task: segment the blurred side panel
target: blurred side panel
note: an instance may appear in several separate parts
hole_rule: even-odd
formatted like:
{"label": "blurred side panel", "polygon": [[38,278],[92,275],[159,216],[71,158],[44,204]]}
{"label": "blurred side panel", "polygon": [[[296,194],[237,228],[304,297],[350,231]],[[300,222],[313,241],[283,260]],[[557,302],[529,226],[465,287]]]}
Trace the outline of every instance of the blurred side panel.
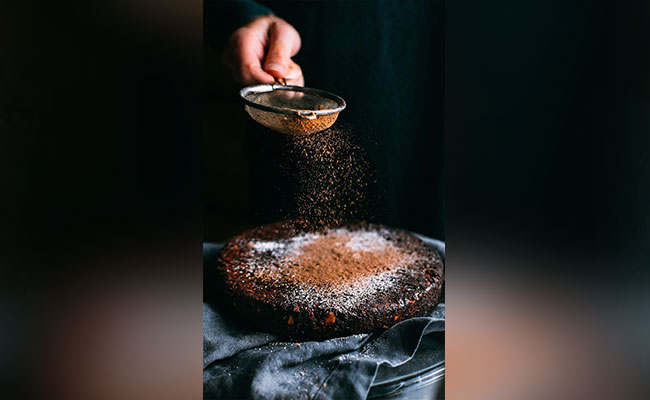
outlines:
{"label": "blurred side panel", "polygon": [[506,399],[649,398],[648,390],[650,317],[646,308],[650,301],[650,140],[650,10],[648,2],[636,1],[484,1],[446,1],[446,73],[447,239],[447,399]]}
{"label": "blurred side panel", "polygon": [[9,385],[2,398],[99,399],[188,399],[201,397],[201,233],[200,212],[202,25],[200,1],[25,1],[2,2],[0,9],[0,239],[2,246],[0,304],[0,345],[3,379]]}

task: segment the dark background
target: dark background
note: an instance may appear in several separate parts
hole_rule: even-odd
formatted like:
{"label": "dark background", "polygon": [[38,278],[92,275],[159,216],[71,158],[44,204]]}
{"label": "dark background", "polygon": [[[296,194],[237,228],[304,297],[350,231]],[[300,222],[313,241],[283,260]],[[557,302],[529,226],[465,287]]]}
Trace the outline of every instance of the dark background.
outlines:
{"label": "dark background", "polygon": [[448,2],[446,92],[448,159],[452,160],[448,178],[451,183],[450,214],[456,223],[470,220],[545,237],[556,242],[564,236],[575,239],[570,243],[589,246],[597,241],[610,243],[625,236],[647,237],[649,194],[648,170],[650,67],[648,32],[648,4],[629,2],[502,2],[464,7],[459,2]]}
{"label": "dark background", "polygon": [[[0,7],[0,97],[1,227],[2,375],[9,392],[22,385],[40,398],[92,398],[113,393],[115,398],[198,398],[201,393],[201,182],[205,181],[201,167],[202,123],[204,61],[201,31],[201,4],[150,3],[6,1]],[[445,2],[445,83],[447,303],[456,310],[447,325],[448,363],[456,362],[455,373],[450,366],[447,393],[468,388],[471,379],[499,369],[470,369],[488,357],[460,351],[486,337],[490,321],[502,316],[490,304],[493,295],[524,310],[513,329],[494,328],[494,332],[511,335],[506,343],[492,341],[481,348],[504,353],[518,340],[534,348],[558,349],[557,344],[574,332],[577,344],[596,342],[584,359],[607,376],[588,374],[586,380],[577,379],[578,366],[567,374],[572,389],[586,389],[595,383],[612,385],[601,397],[647,398],[649,302],[650,184],[650,75],[648,3],[644,1],[459,1]],[[552,367],[517,376],[522,399],[537,395]],[[533,364],[528,352],[520,352],[511,359],[510,373]],[[549,326],[557,336],[545,336],[515,328]],[[214,141],[203,146],[225,155],[228,144]],[[481,326],[461,325],[462,321],[481,321]],[[542,305],[552,307],[548,313],[537,313]],[[593,324],[579,322],[593,316]],[[624,375],[622,383],[612,374]]]}

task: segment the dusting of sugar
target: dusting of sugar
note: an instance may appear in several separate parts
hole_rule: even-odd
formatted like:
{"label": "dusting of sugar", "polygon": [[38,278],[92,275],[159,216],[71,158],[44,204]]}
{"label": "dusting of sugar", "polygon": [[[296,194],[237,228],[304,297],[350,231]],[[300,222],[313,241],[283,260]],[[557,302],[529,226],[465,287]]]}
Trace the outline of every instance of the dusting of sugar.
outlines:
{"label": "dusting of sugar", "polygon": [[[358,231],[352,232],[345,228],[340,228],[335,230],[328,230],[326,234],[306,233],[301,234],[286,240],[276,241],[251,241],[252,247],[259,252],[265,252],[269,251],[273,252],[277,255],[281,255],[289,253],[300,254],[303,246],[307,245],[317,239],[327,235],[339,235],[346,241],[345,246],[354,251],[369,252],[384,251],[388,248],[394,248],[394,246],[379,233],[372,231]],[[360,256],[356,253],[355,256]]]}
{"label": "dusting of sugar", "polygon": [[274,256],[282,256],[286,254],[298,254],[301,252],[301,248],[304,244],[309,243],[319,237],[319,235],[311,233],[303,233],[301,234],[286,240],[270,241],[260,241],[254,240],[250,242],[253,249],[258,252],[269,252]]}
{"label": "dusting of sugar", "polygon": [[341,313],[351,314],[365,304],[371,304],[375,303],[375,298],[386,290],[390,290],[397,282],[390,270],[377,276],[373,276],[365,277],[355,282],[349,283],[342,283],[326,289],[302,284],[296,286],[293,291],[288,296],[289,301],[300,304],[315,302],[328,309]]}
{"label": "dusting of sugar", "polygon": [[[371,305],[388,290],[399,284],[399,275],[414,273],[404,267],[421,257],[395,246],[387,237],[388,231],[351,230],[344,228],[337,228],[318,233],[302,233],[290,238],[273,241],[251,241],[249,245],[257,252],[262,252],[276,260],[270,263],[255,263],[245,264],[246,274],[266,282],[282,282],[288,291],[285,300],[288,304],[296,305],[305,304],[319,304],[324,308],[343,313],[352,313],[363,308],[364,304]],[[396,306],[402,306],[410,299],[406,298],[397,301]]]}
{"label": "dusting of sugar", "polygon": [[286,244],[274,241],[252,241],[252,246],[254,250],[260,252],[284,250],[286,246]]}
{"label": "dusting of sugar", "polygon": [[346,244],[347,247],[353,250],[358,251],[370,252],[377,251],[384,251],[388,247],[393,245],[382,236],[376,232],[370,231],[363,231],[350,237],[350,240]]}

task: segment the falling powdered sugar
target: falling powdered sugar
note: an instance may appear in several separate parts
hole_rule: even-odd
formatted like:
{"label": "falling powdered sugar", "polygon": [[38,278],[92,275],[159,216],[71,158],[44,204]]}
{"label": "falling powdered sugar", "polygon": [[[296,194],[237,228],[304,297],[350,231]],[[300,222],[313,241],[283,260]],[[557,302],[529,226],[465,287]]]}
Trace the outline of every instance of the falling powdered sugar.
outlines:
{"label": "falling powdered sugar", "polygon": [[374,176],[369,164],[366,160],[364,148],[357,143],[353,130],[330,128],[324,131],[297,137],[290,137],[284,152],[283,160],[281,164],[293,189],[290,194],[293,200],[284,211],[286,218],[294,221],[310,231],[319,228],[341,226],[346,223],[368,220],[372,217],[369,212],[367,193],[369,183]]}

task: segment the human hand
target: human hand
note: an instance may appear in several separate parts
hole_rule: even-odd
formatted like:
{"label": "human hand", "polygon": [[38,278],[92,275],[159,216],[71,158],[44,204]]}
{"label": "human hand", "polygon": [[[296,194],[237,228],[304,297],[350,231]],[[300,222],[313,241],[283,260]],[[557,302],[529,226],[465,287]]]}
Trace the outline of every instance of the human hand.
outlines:
{"label": "human hand", "polygon": [[280,79],[285,78],[287,84],[301,86],[305,85],[301,67],[290,59],[299,52],[301,44],[300,36],[293,26],[282,19],[271,15],[267,15],[253,20],[237,30],[232,34],[222,55],[222,61],[231,69],[236,80],[246,85],[261,83],[274,84],[276,78]]}

